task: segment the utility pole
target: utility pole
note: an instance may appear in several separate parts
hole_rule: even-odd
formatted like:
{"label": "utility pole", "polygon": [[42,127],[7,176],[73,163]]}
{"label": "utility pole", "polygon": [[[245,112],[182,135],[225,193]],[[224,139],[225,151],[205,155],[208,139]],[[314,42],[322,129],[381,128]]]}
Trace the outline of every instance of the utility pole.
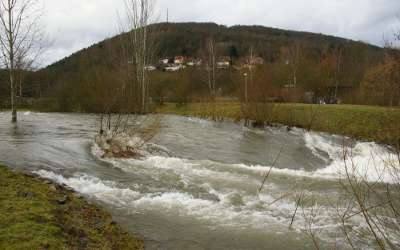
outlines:
{"label": "utility pole", "polygon": [[169,23],[169,9],[167,7],[167,23]]}
{"label": "utility pole", "polygon": [[247,78],[248,74],[246,73],[244,73],[245,81],[245,102],[247,105],[248,101],[248,80]]}

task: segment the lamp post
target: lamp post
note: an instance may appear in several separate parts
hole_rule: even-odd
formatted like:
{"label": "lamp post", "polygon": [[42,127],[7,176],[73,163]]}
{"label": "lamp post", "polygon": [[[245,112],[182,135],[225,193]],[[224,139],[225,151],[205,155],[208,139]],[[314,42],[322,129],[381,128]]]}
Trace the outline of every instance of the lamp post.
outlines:
{"label": "lamp post", "polygon": [[248,82],[247,78],[248,74],[246,73],[242,74],[244,75],[245,81],[245,102],[247,105],[248,101]]}

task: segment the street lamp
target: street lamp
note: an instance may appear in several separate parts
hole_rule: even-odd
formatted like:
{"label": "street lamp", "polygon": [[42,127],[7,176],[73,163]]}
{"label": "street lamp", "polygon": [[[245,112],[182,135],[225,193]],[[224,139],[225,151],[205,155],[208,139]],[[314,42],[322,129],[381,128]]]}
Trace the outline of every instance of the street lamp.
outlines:
{"label": "street lamp", "polygon": [[245,102],[247,105],[248,101],[248,83],[247,78],[248,74],[246,73],[242,74],[244,75],[245,81]]}

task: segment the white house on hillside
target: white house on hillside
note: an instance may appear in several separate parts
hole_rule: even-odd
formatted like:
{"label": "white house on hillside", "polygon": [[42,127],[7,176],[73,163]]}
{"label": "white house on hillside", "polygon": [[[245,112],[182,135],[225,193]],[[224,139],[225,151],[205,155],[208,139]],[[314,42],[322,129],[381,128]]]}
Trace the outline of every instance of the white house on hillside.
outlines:
{"label": "white house on hillside", "polygon": [[176,56],[174,59],[174,63],[177,64],[183,64],[185,62],[185,58],[182,56]]}
{"label": "white house on hillside", "polygon": [[160,64],[164,64],[165,65],[169,63],[169,58],[163,58],[159,60],[159,62]]}
{"label": "white house on hillside", "polygon": [[166,67],[165,68],[164,70],[167,72],[175,72],[181,70],[183,68],[182,65],[176,64],[178,65],[174,65]]}

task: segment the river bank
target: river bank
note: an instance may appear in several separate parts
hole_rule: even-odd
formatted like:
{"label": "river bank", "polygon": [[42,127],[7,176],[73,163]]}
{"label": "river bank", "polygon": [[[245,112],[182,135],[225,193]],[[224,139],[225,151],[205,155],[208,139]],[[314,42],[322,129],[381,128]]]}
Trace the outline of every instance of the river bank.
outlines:
{"label": "river bank", "polygon": [[0,249],[143,249],[143,242],[127,234],[115,223],[110,215],[100,208],[85,201],[82,197],[66,187],[41,178],[20,173],[13,172],[6,167],[0,165]]}
{"label": "river bank", "polygon": [[165,104],[157,108],[157,113],[166,114],[173,114],[185,116],[192,116],[205,118],[209,117],[226,118],[236,120],[241,120],[245,118],[253,120],[260,120],[274,124],[281,124],[293,127],[297,127],[315,131],[346,136],[365,141],[373,141],[385,144],[397,146],[400,141],[400,129],[399,125],[400,117],[400,108],[389,108],[370,106],[348,105],[321,105],[299,104],[271,104],[267,105],[263,104],[250,106],[250,111],[244,113],[241,105],[237,102],[218,102],[213,105],[209,103],[189,103],[185,105],[179,105],[172,103]]}
{"label": "river bank", "polygon": [[[280,103],[270,104],[250,104],[246,112],[239,102],[221,101],[217,101],[215,104],[203,102],[182,104],[172,103],[166,103],[155,108],[155,113],[197,117],[206,119],[214,117],[218,120],[229,119],[237,121],[248,119],[256,121],[262,121],[268,124],[277,124],[292,127],[296,127],[314,131],[347,136],[358,140],[367,141],[372,141],[397,147],[399,147],[400,141],[400,107],[391,108],[387,107],[356,105],[328,105]],[[60,112],[59,110],[51,108],[51,106],[36,106],[18,111],[25,112],[29,110],[40,112]],[[0,108],[0,112],[8,110]]]}

